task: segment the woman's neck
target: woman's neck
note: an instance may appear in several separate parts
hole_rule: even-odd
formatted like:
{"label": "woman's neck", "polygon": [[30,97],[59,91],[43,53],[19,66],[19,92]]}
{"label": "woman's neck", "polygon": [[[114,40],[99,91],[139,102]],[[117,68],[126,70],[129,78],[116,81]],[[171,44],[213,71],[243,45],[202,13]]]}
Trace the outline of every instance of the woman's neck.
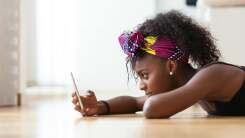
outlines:
{"label": "woman's neck", "polygon": [[197,70],[192,67],[191,65],[187,64],[184,64],[180,65],[180,66],[177,77],[176,78],[177,86],[179,87],[187,83],[195,74]]}

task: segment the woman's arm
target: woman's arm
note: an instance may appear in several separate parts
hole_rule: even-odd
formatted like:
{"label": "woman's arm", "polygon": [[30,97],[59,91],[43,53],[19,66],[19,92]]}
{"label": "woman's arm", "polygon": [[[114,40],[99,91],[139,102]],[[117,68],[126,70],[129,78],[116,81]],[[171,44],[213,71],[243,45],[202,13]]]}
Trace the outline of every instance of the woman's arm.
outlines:
{"label": "woman's arm", "polygon": [[[134,97],[130,96],[120,96],[113,98],[106,101],[109,105],[110,109],[110,114],[119,114],[130,113],[134,113],[138,111],[142,111],[144,103],[147,98],[147,96]],[[100,104],[99,107],[99,114],[104,114],[106,112],[106,108],[104,104]]]}
{"label": "woman's arm", "polygon": [[234,82],[234,73],[229,73],[229,71],[224,71],[224,68],[219,66],[212,66],[214,67],[209,67],[204,69],[200,71],[187,83],[183,86],[171,91],[164,93],[157,94],[152,96],[147,99],[144,105],[143,111],[145,116],[148,118],[168,118],[173,115],[189,107],[194,104],[200,100],[204,99],[207,97],[215,97],[212,95],[218,95],[213,93],[216,93],[222,91],[227,88],[229,88],[229,86],[232,81]]}
{"label": "woman's arm", "polygon": [[142,110],[144,103],[147,98],[147,96],[134,97],[130,96],[119,96],[108,100],[103,102],[104,101],[98,101],[94,92],[90,90],[88,90],[86,95],[79,96],[83,104],[83,108],[81,109],[80,105],[79,105],[77,96],[76,96],[75,92],[73,92],[72,97],[72,103],[73,103],[75,107],[73,108],[82,114],[82,116],[92,116],[96,115],[113,114],[133,113],[137,112]]}

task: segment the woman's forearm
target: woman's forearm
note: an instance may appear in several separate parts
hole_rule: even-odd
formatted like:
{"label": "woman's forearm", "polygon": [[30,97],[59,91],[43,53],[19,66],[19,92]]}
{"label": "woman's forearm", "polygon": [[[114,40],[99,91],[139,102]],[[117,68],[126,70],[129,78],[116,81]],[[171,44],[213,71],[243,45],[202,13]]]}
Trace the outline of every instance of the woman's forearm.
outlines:
{"label": "woman's forearm", "polygon": [[[137,103],[137,99],[136,97],[128,96],[120,96],[113,98],[106,101],[108,104],[110,109],[110,113],[108,114],[119,114],[134,113],[140,110],[139,105],[138,101]],[[106,106],[103,102],[98,102],[99,112],[99,114],[106,114],[108,110]]]}

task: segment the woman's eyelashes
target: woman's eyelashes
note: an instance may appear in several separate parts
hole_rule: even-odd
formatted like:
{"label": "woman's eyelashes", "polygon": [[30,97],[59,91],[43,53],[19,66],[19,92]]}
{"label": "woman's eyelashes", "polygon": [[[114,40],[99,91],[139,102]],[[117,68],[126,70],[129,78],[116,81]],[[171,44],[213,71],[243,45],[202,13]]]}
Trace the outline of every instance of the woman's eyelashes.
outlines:
{"label": "woman's eyelashes", "polygon": [[145,72],[141,73],[140,74],[140,78],[146,80],[149,78],[148,73],[143,73]]}

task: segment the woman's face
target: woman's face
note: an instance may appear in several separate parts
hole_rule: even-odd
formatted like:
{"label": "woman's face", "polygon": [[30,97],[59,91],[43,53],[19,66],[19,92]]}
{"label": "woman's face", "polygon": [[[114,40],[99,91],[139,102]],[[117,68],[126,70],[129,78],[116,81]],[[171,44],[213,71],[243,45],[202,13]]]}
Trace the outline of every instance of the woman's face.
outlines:
{"label": "woman's face", "polygon": [[174,85],[173,80],[169,74],[169,70],[167,68],[165,61],[157,57],[150,55],[148,55],[138,59],[137,60],[135,64],[134,70],[139,78],[139,89],[145,91],[146,96],[147,95],[153,95],[158,93],[162,93],[173,89]]}

